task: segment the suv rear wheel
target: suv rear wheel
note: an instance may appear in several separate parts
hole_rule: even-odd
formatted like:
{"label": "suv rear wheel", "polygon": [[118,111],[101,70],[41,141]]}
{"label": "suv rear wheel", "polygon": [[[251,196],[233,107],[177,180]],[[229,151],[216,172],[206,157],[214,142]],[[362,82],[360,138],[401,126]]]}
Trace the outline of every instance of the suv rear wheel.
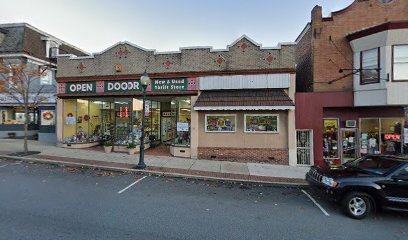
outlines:
{"label": "suv rear wheel", "polygon": [[370,202],[370,197],[368,194],[361,192],[350,192],[343,198],[342,203],[342,207],[344,212],[350,217],[356,219],[362,219],[366,217],[366,216],[370,214],[372,207],[371,200]]}

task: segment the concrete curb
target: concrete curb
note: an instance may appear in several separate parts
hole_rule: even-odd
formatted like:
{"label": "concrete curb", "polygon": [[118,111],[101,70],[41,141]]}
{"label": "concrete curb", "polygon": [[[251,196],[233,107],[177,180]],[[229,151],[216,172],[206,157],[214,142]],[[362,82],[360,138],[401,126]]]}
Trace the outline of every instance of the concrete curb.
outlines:
{"label": "concrete curb", "polygon": [[43,159],[25,157],[21,157],[4,155],[0,155],[0,158],[11,160],[15,160],[27,162],[31,162],[48,164],[62,166],[77,167],[81,167],[92,168],[111,171],[128,172],[148,174],[159,176],[181,178],[193,179],[213,181],[219,181],[250,184],[261,184],[265,186],[281,187],[296,188],[308,188],[308,184],[304,183],[281,182],[265,181],[248,180],[240,179],[213,177],[201,175],[193,175],[177,173],[172,173],[161,171],[144,170],[116,167],[112,167],[94,164],[89,164],[68,162],[62,161]]}

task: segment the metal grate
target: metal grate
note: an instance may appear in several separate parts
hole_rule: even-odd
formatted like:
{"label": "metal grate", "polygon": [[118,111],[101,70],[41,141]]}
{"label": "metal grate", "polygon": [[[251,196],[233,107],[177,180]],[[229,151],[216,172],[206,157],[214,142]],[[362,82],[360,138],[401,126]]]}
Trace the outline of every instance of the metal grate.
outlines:
{"label": "metal grate", "polygon": [[298,130],[296,131],[297,141],[297,164],[300,165],[312,165],[313,157],[313,145],[312,130]]}

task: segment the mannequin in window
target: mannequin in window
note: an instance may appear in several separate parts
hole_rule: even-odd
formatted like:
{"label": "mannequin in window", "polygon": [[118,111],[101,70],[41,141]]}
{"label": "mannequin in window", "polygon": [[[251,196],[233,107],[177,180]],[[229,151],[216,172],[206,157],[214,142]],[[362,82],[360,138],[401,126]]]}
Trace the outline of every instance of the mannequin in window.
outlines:
{"label": "mannequin in window", "polygon": [[385,152],[387,154],[395,154],[396,150],[395,152],[396,148],[395,150],[395,143],[392,141],[388,139],[388,141],[387,139],[385,143],[386,147]]}
{"label": "mannequin in window", "polygon": [[368,138],[369,154],[374,154],[376,153],[377,145],[377,139],[372,135],[371,134],[369,140]]}

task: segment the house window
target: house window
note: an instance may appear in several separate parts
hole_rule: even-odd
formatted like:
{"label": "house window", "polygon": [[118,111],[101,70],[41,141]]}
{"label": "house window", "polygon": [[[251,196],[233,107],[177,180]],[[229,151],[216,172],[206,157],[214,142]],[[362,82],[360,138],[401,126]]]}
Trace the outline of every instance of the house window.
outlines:
{"label": "house window", "polygon": [[395,45],[397,46],[393,46],[393,80],[395,81],[408,80],[408,45]]}
{"label": "house window", "polygon": [[50,85],[52,84],[53,72],[52,70],[46,70],[41,77],[41,85]]}
{"label": "house window", "polygon": [[245,128],[244,132],[249,133],[278,133],[279,131],[279,115],[275,114],[245,114]]}
{"label": "house window", "polygon": [[236,132],[236,114],[206,114],[205,117],[205,131],[208,132]]}
{"label": "house window", "polygon": [[360,78],[360,84],[362,85],[364,84],[379,83],[379,72],[380,74],[379,67],[380,69],[379,59],[380,57],[379,48],[375,48],[375,49],[366,50],[361,52],[361,56],[360,67],[361,71]]}

